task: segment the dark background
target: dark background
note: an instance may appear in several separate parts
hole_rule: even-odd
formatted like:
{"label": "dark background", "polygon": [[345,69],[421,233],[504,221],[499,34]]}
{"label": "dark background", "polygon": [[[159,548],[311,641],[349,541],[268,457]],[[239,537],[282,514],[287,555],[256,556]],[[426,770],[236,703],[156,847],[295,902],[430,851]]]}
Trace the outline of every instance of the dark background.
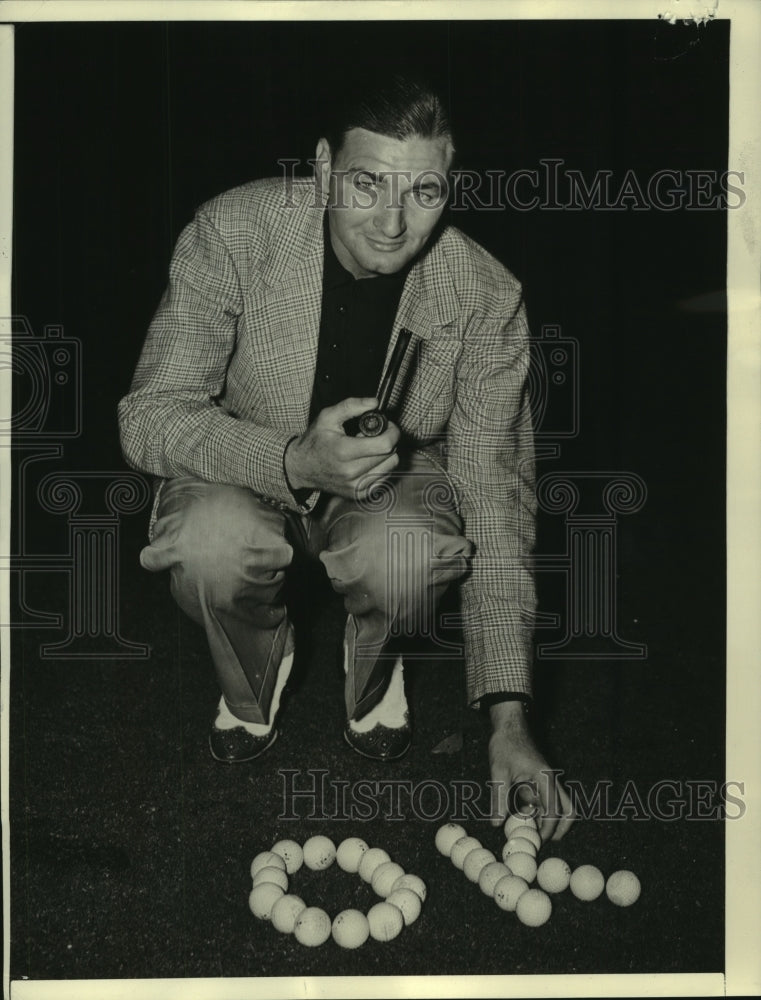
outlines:
{"label": "dark background", "polygon": [[[141,572],[136,562],[148,519],[147,509],[121,522],[120,610],[122,635],[152,647],[148,660],[64,661],[39,656],[40,644],[61,638],[17,610],[11,694],[12,975],[39,978],[387,973],[632,972],[719,971],[723,965],[723,837],[717,822],[579,824],[556,851],[571,862],[635,868],[643,879],[643,899],[629,912],[562,899],[542,939],[511,922],[512,944],[496,949],[506,918],[434,854],[431,823],[351,829],[389,850],[432,884],[427,933],[416,924],[392,946],[365,946],[363,966],[331,945],[312,954],[255,923],[245,907],[249,858],[280,837],[326,832],[326,823],[278,824],[278,767],[326,766],[350,777],[374,775],[371,765],[349,760],[340,745],[340,680],[333,672],[341,609],[324,593],[304,653],[304,674],[273,761],[248,771],[214,766],[205,748],[205,726],[217,696],[200,633],[174,610],[165,580]],[[449,99],[461,167],[482,171],[534,169],[551,157],[591,179],[596,169],[609,169],[619,182],[630,168],[644,181],[657,170],[727,170],[729,22],[672,26],[661,22],[428,22],[19,25],[16,30],[14,314],[26,316],[38,337],[49,323],[81,342],[82,433],[40,471],[122,471],[115,415],[164,284],[173,243],[199,203],[230,186],[278,172],[277,159],[313,156],[322,111],[335,88],[360,87],[367,77],[412,64],[440,80]],[[580,429],[540,471],[634,472],[648,486],[645,506],[618,522],[617,626],[623,639],[648,645],[644,660],[538,661],[538,727],[552,761],[584,783],[673,780],[723,781],[724,712],[725,218],[724,211],[552,211],[453,212],[453,221],[503,261],[523,282],[533,331],[552,323],[579,343]],[[461,674],[445,663],[435,677],[413,670],[417,752],[394,776],[485,777],[485,720],[464,708]],[[66,550],[66,519],[44,515],[25,485],[14,506],[16,529],[23,513],[38,553]],[[62,612],[68,600],[63,574],[47,572],[25,577],[26,608]],[[539,552],[562,550],[563,518],[541,517]],[[544,612],[563,612],[559,573],[538,578]],[[428,756],[443,735],[464,733],[463,749],[451,757]],[[456,929],[464,914],[478,946],[469,954]],[[561,634],[547,627],[538,638],[550,642]]]}

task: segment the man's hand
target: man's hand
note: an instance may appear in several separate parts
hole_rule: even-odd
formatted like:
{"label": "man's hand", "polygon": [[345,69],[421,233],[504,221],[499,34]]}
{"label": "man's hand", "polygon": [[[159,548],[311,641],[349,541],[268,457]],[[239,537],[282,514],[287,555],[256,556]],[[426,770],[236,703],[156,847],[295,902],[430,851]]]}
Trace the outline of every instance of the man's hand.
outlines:
{"label": "man's hand", "polygon": [[528,727],[521,701],[504,701],[491,706],[490,711],[493,732],[489,744],[489,756],[493,794],[492,822],[495,826],[504,822],[510,810],[529,810],[536,820],[543,841],[561,839],[571,826],[574,816],[571,801],[560,781],[536,747]]}
{"label": "man's hand", "polygon": [[366,495],[371,487],[395,468],[399,460],[395,450],[400,436],[399,429],[391,423],[383,434],[371,438],[347,436],[343,427],[344,422],[376,408],[378,404],[377,398],[349,398],[322,410],[303,435],[290,443],[285,453],[285,468],[289,483],[293,489],[315,489],[350,499],[357,499]]}

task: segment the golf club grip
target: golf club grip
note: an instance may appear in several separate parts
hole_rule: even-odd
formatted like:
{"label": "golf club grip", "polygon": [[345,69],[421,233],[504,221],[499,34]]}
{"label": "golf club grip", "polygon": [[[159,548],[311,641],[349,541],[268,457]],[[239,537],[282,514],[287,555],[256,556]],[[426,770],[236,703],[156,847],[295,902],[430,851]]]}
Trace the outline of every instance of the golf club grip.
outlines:
{"label": "golf club grip", "polygon": [[386,372],[383,378],[378,394],[378,408],[361,415],[359,419],[359,431],[366,437],[378,436],[386,430],[388,422],[385,412],[400,373],[402,365],[412,334],[407,328],[402,328],[399,333],[395,347]]}
{"label": "golf club grip", "polygon": [[388,426],[388,418],[377,410],[373,410],[361,415],[359,419],[359,432],[365,437],[373,437],[378,436],[384,432]]}

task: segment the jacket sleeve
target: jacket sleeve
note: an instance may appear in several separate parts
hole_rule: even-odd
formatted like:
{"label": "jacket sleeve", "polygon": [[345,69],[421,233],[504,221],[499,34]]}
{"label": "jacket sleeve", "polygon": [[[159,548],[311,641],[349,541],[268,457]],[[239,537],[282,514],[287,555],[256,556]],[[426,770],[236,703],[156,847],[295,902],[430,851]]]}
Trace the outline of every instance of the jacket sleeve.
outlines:
{"label": "jacket sleeve", "polygon": [[238,318],[243,312],[243,294],[239,277],[232,255],[210,218],[201,209],[179,237],[170,265],[168,285],[150,326],[129,392],[120,402],[118,412],[121,444],[126,461],[136,469],[165,479],[189,475],[213,482],[242,486],[298,511],[313,505],[315,494],[304,506],[297,503],[286,482],[283,460],[285,449],[293,434],[236,418],[215,403],[224,390],[228,365],[235,348]]}
{"label": "jacket sleeve", "polygon": [[534,445],[528,394],[529,344],[527,321],[519,286],[511,286],[504,317],[474,319],[466,332],[457,372],[455,405],[449,421],[447,440],[447,467],[459,495],[465,534],[475,545],[471,573],[460,585],[469,701],[474,703],[487,694],[506,692],[532,695],[533,619],[536,604],[533,575],[528,563],[535,539]]}

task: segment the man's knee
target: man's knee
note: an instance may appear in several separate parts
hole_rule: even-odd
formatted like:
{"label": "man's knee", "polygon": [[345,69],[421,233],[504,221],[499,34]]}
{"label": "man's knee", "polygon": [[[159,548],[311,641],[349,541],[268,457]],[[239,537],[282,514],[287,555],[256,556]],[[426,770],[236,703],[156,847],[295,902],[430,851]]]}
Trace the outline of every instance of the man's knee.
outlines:
{"label": "man's knee", "polygon": [[150,570],[170,569],[172,590],[181,604],[183,594],[189,590],[217,608],[229,607],[246,591],[280,589],[285,570],[292,560],[293,549],[283,536],[284,515],[245,489],[208,483],[171,481],[168,496],[162,497],[152,542],[141,554],[141,563]]}
{"label": "man's knee", "polygon": [[410,523],[388,526],[381,555],[374,558],[371,586],[378,609],[385,610],[387,618],[410,622],[428,620],[446,587],[464,575],[468,569],[471,544],[461,533],[441,533],[432,525]]}
{"label": "man's knee", "polygon": [[346,515],[348,523],[344,524],[341,542],[320,555],[335,589],[346,596],[348,609],[355,613],[377,610],[383,611],[390,620],[426,617],[448,585],[467,572],[472,546],[461,532],[458,518],[448,518],[444,524],[424,513],[387,518],[356,510]]}

